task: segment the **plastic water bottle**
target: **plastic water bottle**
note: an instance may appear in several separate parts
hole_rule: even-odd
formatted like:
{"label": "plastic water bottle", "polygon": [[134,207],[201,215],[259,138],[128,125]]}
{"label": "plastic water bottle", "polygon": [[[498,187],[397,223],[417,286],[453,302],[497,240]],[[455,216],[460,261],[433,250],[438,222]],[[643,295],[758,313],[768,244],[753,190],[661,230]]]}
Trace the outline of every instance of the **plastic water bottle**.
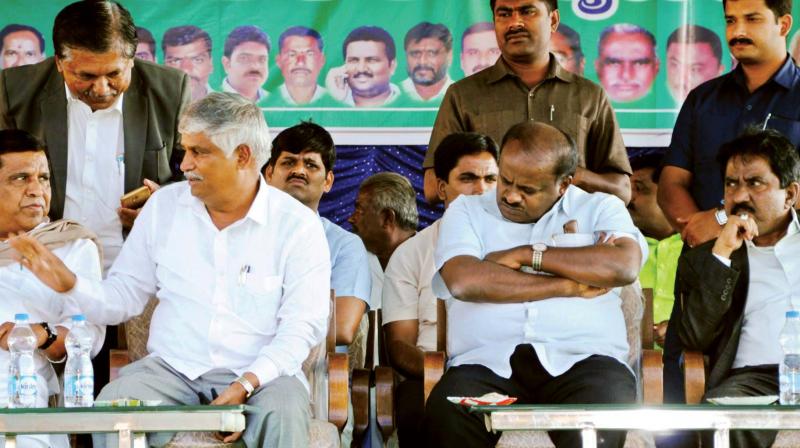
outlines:
{"label": "plastic water bottle", "polygon": [[9,334],[7,342],[9,347],[10,356],[8,382],[8,399],[10,408],[31,408],[36,406],[38,393],[37,380],[34,361],[34,351],[37,347],[37,339],[29,324],[29,314],[15,314],[15,325]]}
{"label": "plastic water bottle", "polygon": [[785,405],[800,405],[800,311],[796,310],[791,310],[786,312],[786,322],[780,334],[779,340],[784,354],[784,358],[779,367],[779,376],[780,404]]}
{"label": "plastic water bottle", "polygon": [[86,326],[85,317],[81,315],[75,315],[72,319],[73,325],[66,337],[65,342],[67,357],[64,375],[64,397],[65,407],[92,407],[94,398],[94,379],[93,368],[90,355],[93,344],[92,334]]}

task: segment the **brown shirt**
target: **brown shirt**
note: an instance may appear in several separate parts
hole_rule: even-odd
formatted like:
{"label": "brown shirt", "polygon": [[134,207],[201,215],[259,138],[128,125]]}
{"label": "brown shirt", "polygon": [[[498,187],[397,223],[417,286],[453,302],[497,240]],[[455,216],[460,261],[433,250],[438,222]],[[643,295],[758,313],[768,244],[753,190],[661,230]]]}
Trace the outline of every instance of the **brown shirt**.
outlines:
{"label": "brown shirt", "polygon": [[580,154],[580,165],[596,173],[616,172],[630,174],[631,170],[626,151],[616,118],[604,90],[598,85],[582,77],[573,74],[562,68],[551,53],[548,72],[545,80],[529,89],[506,64],[501,56],[495,65],[455,83],[448,88],[437,115],[423,167],[433,168],[433,155],[440,142],[450,133],[472,131],[487,134],[500,144],[503,136],[510,127],[525,120],[533,120],[551,124],[561,129],[575,140]]}

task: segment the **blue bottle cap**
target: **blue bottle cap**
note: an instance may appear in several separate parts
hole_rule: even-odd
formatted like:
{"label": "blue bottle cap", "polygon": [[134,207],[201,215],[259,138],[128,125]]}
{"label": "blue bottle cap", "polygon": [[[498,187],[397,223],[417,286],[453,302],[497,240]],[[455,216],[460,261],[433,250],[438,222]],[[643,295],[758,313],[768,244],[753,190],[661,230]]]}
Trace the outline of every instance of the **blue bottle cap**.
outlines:
{"label": "blue bottle cap", "polygon": [[800,318],[800,310],[790,310],[786,312],[786,318]]}
{"label": "blue bottle cap", "polygon": [[29,320],[29,315],[26,313],[17,313],[19,314],[15,314],[15,319],[16,321],[25,320]]}
{"label": "blue bottle cap", "polygon": [[77,315],[73,315],[72,318],[73,322],[84,322],[85,320],[85,316],[81,314],[75,314]]}

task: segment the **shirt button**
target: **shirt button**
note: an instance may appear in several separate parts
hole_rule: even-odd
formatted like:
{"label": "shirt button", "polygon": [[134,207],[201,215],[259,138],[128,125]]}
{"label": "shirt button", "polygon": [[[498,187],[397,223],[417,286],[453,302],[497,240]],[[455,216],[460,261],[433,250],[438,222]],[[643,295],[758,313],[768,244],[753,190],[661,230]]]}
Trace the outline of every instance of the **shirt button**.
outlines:
{"label": "shirt button", "polygon": [[529,97],[533,97],[534,95],[534,93],[533,92],[529,92]]}
{"label": "shirt button", "polygon": [[752,109],[752,105],[749,104],[745,106],[745,108],[747,111],[751,111]]}

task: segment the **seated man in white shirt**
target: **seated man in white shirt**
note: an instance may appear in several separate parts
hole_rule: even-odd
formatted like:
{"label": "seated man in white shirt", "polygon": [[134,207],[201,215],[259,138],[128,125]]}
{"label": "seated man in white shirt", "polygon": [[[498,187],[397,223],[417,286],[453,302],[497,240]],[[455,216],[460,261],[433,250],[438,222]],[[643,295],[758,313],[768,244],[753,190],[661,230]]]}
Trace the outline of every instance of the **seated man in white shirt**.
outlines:
{"label": "seated man in white shirt", "polygon": [[[331,189],[334,179],[333,169],[336,155],[333,139],[325,129],[311,122],[303,122],[284,130],[273,139],[271,156],[263,171],[268,184],[287,193],[317,213],[322,195]],[[348,345],[354,342],[362,317],[368,308],[371,284],[366,248],[358,236],[347,231],[320,215],[320,220],[325,231],[331,257],[331,286],[336,296],[336,345]]]}
{"label": "seated man in white shirt", "polygon": [[[543,404],[633,403],[637,394],[634,375],[625,362],[629,350],[618,287],[634,283],[647,253],[647,245],[618,197],[603,193],[588,193],[570,184],[579,160],[575,145],[562,131],[543,123],[527,122],[513,126],[502,139],[497,189],[478,196],[462,196],[450,205],[441,221],[434,259],[438,273],[433,282],[435,295],[448,299],[448,369],[428,399],[422,428],[429,446],[480,447],[494,446],[501,434],[486,431],[482,416],[446,400],[450,396],[480,396],[493,391],[518,398],[518,403]],[[556,431],[549,434],[556,447],[581,446],[578,431]],[[623,447],[625,432],[599,432],[599,447]]]}
{"label": "seated man in white shirt", "polygon": [[[27,233],[53,249],[53,253],[74,271],[87,278],[98,281],[101,277],[101,263],[98,248],[92,240],[96,236],[77,224],[64,221],[48,222],[51,194],[48,161],[43,145],[27,132],[19,130],[1,130],[0,136],[0,241],[0,322],[4,322],[0,327],[0,406],[5,408],[10,400],[7,387],[10,357],[8,350],[8,336],[14,325],[14,316],[18,313],[28,313],[31,328],[37,337],[37,349],[34,353],[37,381],[37,407],[47,407],[49,396],[59,393],[59,383],[51,363],[63,362],[66,355],[64,344],[69,325],[61,316],[78,313],[63,301],[53,299],[59,295],[41,284],[27,268],[27,261],[19,257],[7,244],[8,239],[19,233]],[[31,435],[17,437],[18,446],[69,448],[67,435]],[[93,325],[88,325],[94,337],[94,355],[101,348],[104,337],[104,328]],[[0,435],[0,446],[4,446],[4,439]]]}
{"label": "seated man in white shirt", "polygon": [[[431,280],[435,273],[433,257],[441,220],[437,220],[428,227],[403,243],[393,253],[387,266],[382,294],[383,324],[391,366],[404,377],[397,386],[395,397],[399,442],[401,446],[419,446],[423,443],[421,436],[422,411],[424,407],[423,378],[424,351],[436,351],[436,298],[431,289]],[[490,137],[475,133],[454,133],[444,138],[436,150],[434,164],[438,187],[438,196],[444,203],[445,208],[461,194],[469,195],[480,194],[496,186],[498,170],[497,165],[498,146]]]}
{"label": "seated man in white shirt", "polygon": [[[679,339],[687,350],[701,350],[710,359],[705,399],[720,397],[778,395],[778,366],[784,358],[779,338],[788,310],[797,310],[800,302],[800,226],[795,209],[800,193],[800,159],[793,144],[777,131],[753,129],[720,147],[717,160],[724,169],[724,203],[727,221],[717,238],[687,252],[679,259],[676,296],[683,296],[680,318],[677,324]],[[731,431],[731,447],[770,447],[775,439],[776,431]],[[711,434],[707,434],[703,446],[712,446]]]}
{"label": "seated man in white shirt", "polygon": [[[260,108],[237,94],[213,93],[191,105],[180,119],[179,129],[185,154],[180,168],[188,180],[161,188],[145,205],[106,280],[99,282],[74,274],[35,241],[24,237],[13,239],[12,246],[31,261],[30,269],[46,284],[80,307],[89,321],[115,325],[139,314],[153,294],[159,299],[151,321],[148,349],[151,355],[122,369],[120,378],[103,388],[98,401],[124,397],[159,400],[164,404],[198,404],[201,396],[216,397],[211,404],[221,405],[251,404],[254,410],[246,415],[246,431],[223,436],[227,443],[242,437],[248,447],[307,447],[310,415],[308,384],[301,368],[311,349],[324,339],[329,312],[330,264],[323,228],[315,214],[290,196],[265,184],[258,171],[269,157],[269,132]],[[160,446],[167,442],[169,434],[150,434],[150,445]],[[95,437],[95,446],[106,446],[104,437]]]}

